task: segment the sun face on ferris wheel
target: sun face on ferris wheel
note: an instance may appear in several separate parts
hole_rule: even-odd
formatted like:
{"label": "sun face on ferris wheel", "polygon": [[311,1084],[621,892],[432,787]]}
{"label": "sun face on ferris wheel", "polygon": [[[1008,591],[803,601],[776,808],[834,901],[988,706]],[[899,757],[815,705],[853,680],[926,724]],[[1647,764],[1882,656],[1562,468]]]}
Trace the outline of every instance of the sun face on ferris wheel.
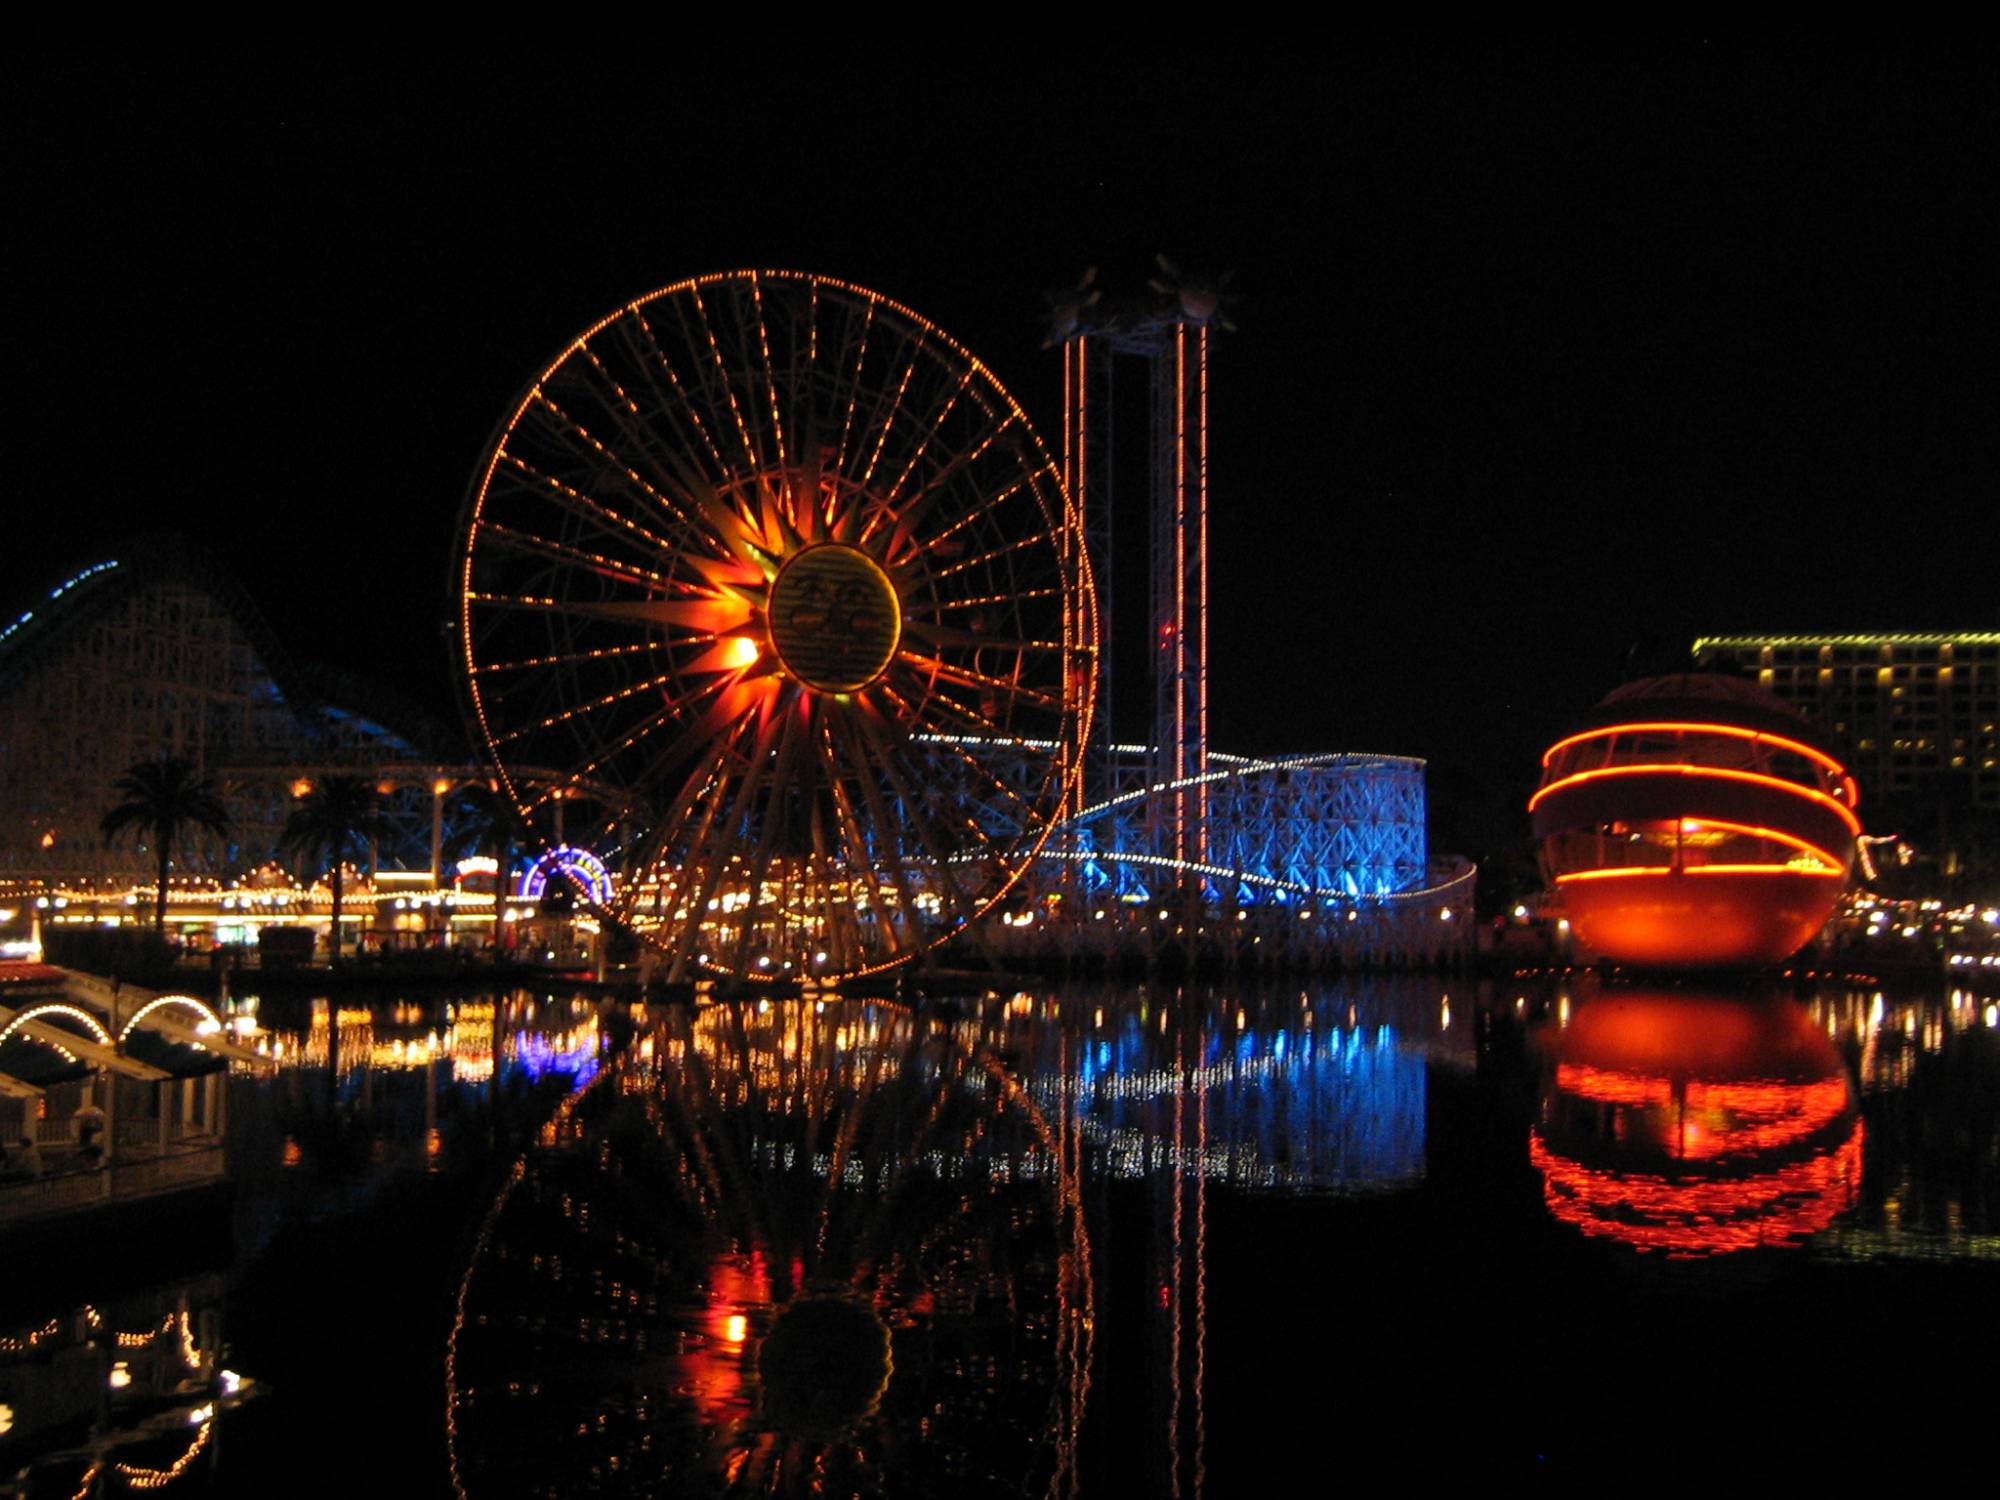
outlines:
{"label": "sun face on ferris wheel", "polygon": [[581,335],[527,388],[481,460],[462,529],[457,572],[463,673],[479,734],[507,792],[531,821],[567,812],[566,839],[592,838],[618,871],[614,916],[679,964],[766,978],[858,974],[908,959],[986,911],[1023,873],[1060,817],[1088,724],[1097,621],[1080,526],[1026,417],[986,368],[933,325],[896,303],[842,282],[791,273],[745,272],[686,281],[635,300]]}

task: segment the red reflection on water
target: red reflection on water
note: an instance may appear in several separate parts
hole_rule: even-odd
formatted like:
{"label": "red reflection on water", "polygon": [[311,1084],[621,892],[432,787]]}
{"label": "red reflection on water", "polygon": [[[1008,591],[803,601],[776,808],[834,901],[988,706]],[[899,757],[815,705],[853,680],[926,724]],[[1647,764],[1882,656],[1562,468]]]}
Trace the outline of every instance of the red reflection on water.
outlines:
{"label": "red reflection on water", "polygon": [[1671,1102],[1672,1085],[1665,1079],[1648,1077],[1573,1063],[1564,1063],[1558,1066],[1557,1077],[1558,1088],[1577,1096],[1609,1103],[1655,1106]]}
{"label": "red reflection on water", "polygon": [[1672,1179],[1624,1172],[1592,1170],[1554,1155],[1536,1132],[1530,1142],[1530,1161],[1544,1177],[1544,1201],[1554,1216],[1590,1235],[1610,1237],[1641,1249],[1681,1257],[1712,1255],[1795,1242],[1823,1229],[1853,1204],[1860,1182],[1863,1130],[1857,1118],[1852,1135],[1830,1155],[1815,1156],[1768,1173],[1734,1180]]}
{"label": "red reflection on water", "polygon": [[[1718,1082],[1688,1081],[1681,1085],[1680,1138],[1671,1153],[1683,1159],[1715,1158],[1782,1148],[1835,1121],[1849,1106],[1849,1089],[1843,1076],[1804,1085],[1777,1081]],[[1561,1092],[1583,1099],[1655,1109],[1671,1108],[1674,1103],[1674,1081],[1564,1063],[1557,1068],[1556,1085]]]}
{"label": "red reflection on water", "polygon": [[745,1368],[745,1352],[752,1330],[767,1321],[772,1300],[767,1263],[760,1250],[746,1255],[721,1255],[710,1265],[706,1299],[698,1319],[698,1332],[686,1342],[681,1354],[682,1379],[677,1383],[693,1401],[703,1420],[720,1424],[746,1417],[750,1405]]}
{"label": "red reflection on water", "polygon": [[1545,1204],[1554,1216],[1584,1232],[1673,1257],[1716,1255],[1796,1242],[1825,1228],[1856,1200],[1862,1165],[1862,1128],[1839,1055],[1797,1004],[1681,992],[1619,991],[1593,999],[1550,1044],[1557,1061],[1544,1092],[1541,1123],[1530,1133],[1530,1160],[1543,1179]]}

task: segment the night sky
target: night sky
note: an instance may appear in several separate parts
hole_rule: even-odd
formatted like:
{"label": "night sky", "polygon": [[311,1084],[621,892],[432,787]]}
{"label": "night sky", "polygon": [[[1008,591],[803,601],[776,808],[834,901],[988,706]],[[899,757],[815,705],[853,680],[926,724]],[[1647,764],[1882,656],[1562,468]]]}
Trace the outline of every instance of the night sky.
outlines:
{"label": "night sky", "polygon": [[963,58],[682,52],[623,63],[554,55],[532,62],[456,58],[344,71],[285,59],[11,60],[0,93],[4,156],[7,616],[135,531],[169,526],[199,537],[239,574],[297,654],[448,697],[446,566],[471,466],[517,388],[578,330],[633,295],[690,274],[751,264],[826,271],[912,304],[982,355],[1056,443],[1060,366],[1040,346],[1046,293],[1095,263],[1112,291],[1140,291],[1158,250],[1190,267],[1232,271],[1237,324],[1217,349],[1212,420],[1215,744],[1228,750],[1372,749],[1430,756],[1438,842],[1478,855],[1516,834],[1539,746],[1630,672],[1679,661],[1696,633],[1772,629],[2000,628],[1993,473],[1996,107],[1984,59],[1706,42],[1601,50],[1360,44],[1319,56],[1112,56],[1050,41],[1035,52]]}

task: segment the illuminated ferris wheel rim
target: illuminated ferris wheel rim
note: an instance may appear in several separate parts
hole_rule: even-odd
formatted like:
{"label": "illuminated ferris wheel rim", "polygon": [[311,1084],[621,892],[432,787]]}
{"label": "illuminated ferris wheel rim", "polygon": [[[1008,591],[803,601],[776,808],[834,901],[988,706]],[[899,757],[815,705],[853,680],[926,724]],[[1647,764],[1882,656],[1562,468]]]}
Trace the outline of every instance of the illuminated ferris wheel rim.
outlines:
{"label": "illuminated ferris wheel rim", "polygon": [[[944,329],[904,303],[850,280],[787,268],[740,268],[683,278],[631,298],[570,339],[521,390],[506,415],[493,428],[485,446],[486,460],[467,499],[465,530],[456,572],[460,652],[466,672],[464,682],[483,738],[491,752],[493,739],[477,687],[478,666],[473,657],[472,606],[477,593],[472,586],[476,539],[496,471],[506,455],[506,437],[515,430],[551,378],[600,333],[647,306],[682,293],[735,283],[745,279],[829,288],[879,305],[910,323],[965,364],[1006,405],[1008,420],[1002,426],[1016,428],[1040,460],[1033,477],[1046,479],[1060,501],[1062,526],[1082,530],[1081,514],[1063,482],[1061,470],[1008,387],[988,365]],[[1073,562],[1080,576],[1081,607],[1090,619],[1085,649],[1094,671],[1098,654],[1096,589],[1087,548],[1079,548]],[[515,801],[525,801],[507,764],[495,753],[488,758]],[[1096,696],[1094,690],[1083,697],[1078,742],[1086,744]],[[1052,741],[1010,736],[1005,742],[1023,749],[1060,749]],[[973,737],[937,736],[940,741]],[[534,805],[547,801],[547,792]]]}
{"label": "illuminated ferris wheel rim", "polygon": [[[523,388],[508,415],[494,427],[487,445],[491,455],[475,487],[475,497],[486,493],[505,448],[500,439],[517,424],[551,376],[588,345],[589,340],[628,315],[667,297],[748,278],[826,287],[874,302],[903,318],[943,344],[1007,402],[1013,422],[1017,422],[1039,450],[1042,446],[1020,405],[992,370],[947,332],[905,304],[853,282],[809,272],[780,268],[746,268],[704,274],[669,283],[625,302],[570,340]],[[1046,469],[1061,491],[1060,470],[1046,449],[1041,454]],[[467,549],[460,583],[469,587],[471,549]],[[1069,498],[1064,490],[1065,508],[1070,508]]]}
{"label": "illuminated ferris wheel rim", "polygon": [[[623,848],[627,892],[658,878],[664,857],[683,896],[702,880],[683,875],[676,840],[690,827],[686,796],[701,774],[763,783],[762,798],[784,782],[783,755],[741,739],[737,753],[683,783],[677,800],[668,799],[679,757],[691,764],[708,753],[669,714],[706,715],[700,674],[781,681],[787,710],[803,697],[827,703],[814,712],[841,715],[852,699],[872,704],[837,737],[835,757],[897,760],[908,746],[973,765],[963,737],[921,734],[937,701],[955,713],[968,704],[998,718],[989,737],[1046,763],[1048,773],[1001,795],[1012,796],[1022,812],[1004,848],[987,839],[987,857],[969,889],[952,889],[920,943],[907,931],[887,961],[848,965],[841,972],[871,973],[909,960],[992,909],[1025,875],[1059,824],[1080,769],[1095,692],[1097,607],[1076,507],[1021,405],[992,372],[956,339],[903,303],[840,278],[775,268],[685,277],[628,300],[569,340],[523,387],[496,427],[468,494],[455,580],[462,684],[500,784],[524,816],[564,797],[582,796],[638,820],[665,806],[672,838],[628,833],[599,848]],[[521,781],[512,762],[526,760],[540,730],[639,691],[644,683],[535,723],[520,719],[518,703],[496,722],[488,698],[518,679],[487,676],[535,664],[495,656],[504,614],[538,606],[552,616],[633,622],[650,609],[667,635],[584,653],[623,657],[682,704],[655,715],[665,727],[619,735],[619,724],[597,734],[617,763],[581,751],[575,774],[558,783]],[[715,582],[728,534],[690,531],[729,511],[747,549],[730,544],[741,560],[756,556],[762,583],[717,583],[747,604],[741,620],[690,627],[677,613],[692,614],[694,571]],[[541,483],[568,483],[572,509],[594,513],[597,530],[539,528],[520,523]],[[516,558],[542,544],[546,587],[494,591],[495,574],[475,570],[510,546]],[[802,596],[865,594],[860,611],[843,602],[840,628],[857,638],[815,639]],[[841,863],[864,845],[853,819],[883,827],[880,806],[845,811],[834,869],[798,878],[863,878]],[[905,852],[861,853],[881,896],[913,868]],[[738,648],[723,664],[646,662],[708,642]],[[963,879],[947,838],[918,855],[946,886]],[[778,854],[766,869],[781,884],[826,856]],[[654,767],[635,780],[629,750],[639,732],[653,734]],[[973,621],[971,634],[948,611],[998,612],[998,627]],[[751,909],[785,905],[751,876]],[[605,583],[590,603],[575,581],[590,572]],[[571,632],[551,653],[577,652],[575,623],[548,628]],[[612,905],[586,893],[584,904],[617,921]],[[1035,597],[1035,629],[1012,601]],[[818,775],[808,749],[790,774]],[[967,670],[1002,707],[981,704]],[[597,776],[597,792],[583,791],[583,776]]]}

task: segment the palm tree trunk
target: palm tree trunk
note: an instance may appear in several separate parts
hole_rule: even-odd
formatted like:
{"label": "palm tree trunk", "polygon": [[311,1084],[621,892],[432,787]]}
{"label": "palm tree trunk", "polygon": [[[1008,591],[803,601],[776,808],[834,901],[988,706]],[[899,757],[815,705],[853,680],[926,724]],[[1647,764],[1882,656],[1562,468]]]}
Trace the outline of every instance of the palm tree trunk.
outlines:
{"label": "palm tree trunk", "polygon": [[336,853],[331,874],[333,908],[330,935],[330,967],[336,967],[340,957],[340,929],[343,883],[340,860]]}
{"label": "palm tree trunk", "polygon": [[164,950],[165,940],[164,928],[167,906],[167,887],[170,859],[171,840],[162,829],[158,842],[158,882],[156,894],[156,933]]}
{"label": "palm tree trunk", "polygon": [[514,843],[511,826],[504,824],[498,842],[496,874],[495,878],[494,937],[496,954],[511,953],[513,946],[513,928],[501,921],[509,898],[508,882]]}

